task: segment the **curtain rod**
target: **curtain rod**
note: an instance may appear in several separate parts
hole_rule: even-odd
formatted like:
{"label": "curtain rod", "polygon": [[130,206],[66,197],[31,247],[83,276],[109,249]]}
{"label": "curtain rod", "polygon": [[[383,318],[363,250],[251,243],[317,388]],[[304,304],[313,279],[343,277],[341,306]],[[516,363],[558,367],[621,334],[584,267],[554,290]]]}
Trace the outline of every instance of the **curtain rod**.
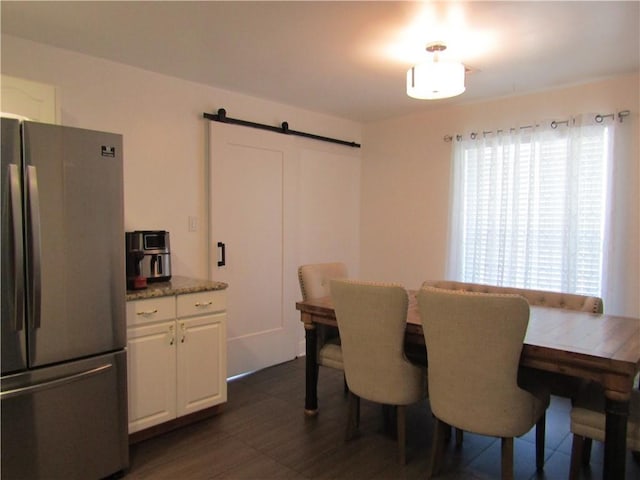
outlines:
{"label": "curtain rod", "polygon": [[232,118],[226,116],[226,111],[223,107],[217,110],[217,114],[203,113],[204,118],[213,121],[261,129],[283,134],[294,135],[317,140],[343,145],[355,148],[359,148],[362,146],[357,143],[332,138],[313,134],[289,129],[289,125],[286,121],[282,123],[280,127],[273,126]]}
{"label": "curtain rod", "polygon": [[[595,115],[594,119],[596,123],[602,123],[607,118],[615,118],[616,114],[614,113],[604,115],[600,114]],[[458,141],[462,140],[463,136],[459,133],[454,136],[449,134],[444,136],[443,139],[446,142],[452,142],[454,138]],[[630,115],[630,110],[624,110],[617,113],[618,120],[622,123],[625,117]],[[551,128],[555,129],[559,125],[569,125],[570,120],[558,121],[551,121]],[[516,128],[510,128],[509,131],[514,131],[520,129],[534,128],[540,125],[526,125]],[[473,131],[470,135],[471,139],[477,139],[478,133]],[[493,133],[493,131],[482,131],[482,136]],[[501,133],[504,131],[500,129],[495,131],[497,133]]]}

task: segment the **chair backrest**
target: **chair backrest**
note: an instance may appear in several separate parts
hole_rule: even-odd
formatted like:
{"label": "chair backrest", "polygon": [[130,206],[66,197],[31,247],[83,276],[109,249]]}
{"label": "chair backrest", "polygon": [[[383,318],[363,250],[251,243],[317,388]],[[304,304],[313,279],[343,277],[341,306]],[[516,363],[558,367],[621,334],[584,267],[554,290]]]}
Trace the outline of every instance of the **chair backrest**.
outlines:
{"label": "chair backrest", "polygon": [[386,284],[349,280],[332,280],[331,285],[331,293],[342,344],[343,361],[347,385],[352,392],[362,398],[379,403],[397,405],[406,405],[421,399],[424,383],[423,370],[407,361],[404,355],[404,342],[408,304],[408,295],[404,287],[394,284]]}
{"label": "chair backrest", "polygon": [[603,313],[603,300],[599,297],[542,290],[498,286],[465,282],[442,280],[437,281],[426,281],[422,285],[452,290],[460,290],[473,292],[486,293],[518,294],[524,297],[531,306],[543,306],[596,313]]}
{"label": "chair backrest", "polygon": [[429,287],[424,287],[418,292],[417,297],[427,350],[428,366],[429,397],[432,411],[439,419],[455,427],[480,434],[505,437],[518,436],[525,433],[531,426],[531,394],[521,389],[517,383],[519,361],[529,319],[529,306],[526,300],[519,295],[473,293]]}
{"label": "chair backrest", "polygon": [[298,276],[303,301],[304,300],[329,296],[330,292],[330,280],[334,279],[347,278],[348,274],[346,265],[343,263],[336,262],[332,263],[327,263],[311,264],[300,266],[298,270]]}

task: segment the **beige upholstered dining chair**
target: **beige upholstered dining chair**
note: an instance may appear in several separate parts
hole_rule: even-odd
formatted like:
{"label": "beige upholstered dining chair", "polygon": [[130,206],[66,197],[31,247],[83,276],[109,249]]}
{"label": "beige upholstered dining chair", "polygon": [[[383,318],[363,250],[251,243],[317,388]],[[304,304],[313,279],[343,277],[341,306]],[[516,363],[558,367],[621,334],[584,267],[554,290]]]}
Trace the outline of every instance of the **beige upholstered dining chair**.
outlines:
{"label": "beige upholstered dining chair", "polygon": [[[450,290],[484,293],[516,294],[525,298],[530,306],[538,306],[588,312],[599,314],[603,313],[603,301],[600,297],[559,292],[500,286],[465,282],[445,280],[426,281],[421,285]],[[537,381],[548,386],[551,394],[569,398],[572,398],[586,386],[586,381],[578,378],[553,372],[547,372],[529,369],[525,369],[530,382]],[[458,443],[462,442],[462,432],[458,431],[457,435]]]}
{"label": "beige upholstered dining chair", "polygon": [[408,305],[408,296],[404,287],[398,285],[334,279],[331,283],[331,293],[341,338],[345,372],[349,393],[349,413],[346,436],[347,440],[352,437],[359,422],[359,404],[362,399],[386,405],[396,406],[397,418],[398,459],[401,464],[406,463],[406,406],[425,398],[426,374],[424,369],[409,362],[404,353],[404,343]]}
{"label": "beige upholstered dining chair", "polygon": [[451,290],[459,290],[472,292],[485,293],[517,294],[523,296],[530,305],[596,313],[603,313],[603,300],[599,297],[543,290],[538,290],[482,284],[447,280],[438,280],[436,281],[425,281],[422,286],[429,286]]}
{"label": "beige upholstered dining chair", "polygon": [[[301,293],[303,300],[325,297],[330,295],[330,280],[337,279],[347,278],[348,274],[347,268],[344,263],[336,262],[328,263],[309,264],[300,266],[298,270],[298,275]],[[338,330],[334,327],[323,325],[317,325],[317,364],[323,366],[343,370],[343,361],[342,350]]]}
{"label": "beige upholstered dining chair", "polygon": [[513,438],[524,434],[537,424],[536,466],[541,469],[544,462],[544,432],[545,414],[549,401],[549,391],[533,386],[529,392],[518,385],[519,360],[529,319],[529,305],[525,299],[517,295],[472,293],[424,287],[416,294],[426,343],[429,373],[428,385],[431,410],[436,419],[432,452],[427,479],[437,473],[443,450],[444,433],[448,425],[477,434],[502,437],[502,479],[513,479]]}
{"label": "beige upholstered dining chair", "polygon": [[[579,478],[581,463],[587,465],[590,461],[591,439],[604,442],[606,417],[604,411],[605,402],[604,393],[600,387],[592,384],[587,387],[576,399],[571,411],[571,423],[570,428],[573,435],[570,476],[571,480]],[[632,390],[627,425],[627,449],[636,452],[640,452],[640,391]]]}

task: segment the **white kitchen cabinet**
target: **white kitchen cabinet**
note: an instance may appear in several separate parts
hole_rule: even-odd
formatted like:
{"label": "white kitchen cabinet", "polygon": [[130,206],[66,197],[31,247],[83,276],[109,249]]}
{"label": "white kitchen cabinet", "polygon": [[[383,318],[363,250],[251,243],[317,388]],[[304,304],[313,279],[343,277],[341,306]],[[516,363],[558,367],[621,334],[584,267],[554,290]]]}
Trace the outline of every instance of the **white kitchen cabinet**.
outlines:
{"label": "white kitchen cabinet", "polygon": [[226,293],[222,290],[210,291],[130,301],[127,304],[128,391],[129,400],[129,434],[137,432],[226,402]]}
{"label": "white kitchen cabinet", "polygon": [[185,415],[225,402],[227,398],[226,371],[226,309],[224,293],[212,294],[217,292],[204,292],[177,296],[177,416]]}
{"label": "white kitchen cabinet", "polygon": [[158,323],[153,325],[128,328],[127,335],[129,418],[129,434],[173,419],[176,415],[176,353],[175,338],[175,321]]}

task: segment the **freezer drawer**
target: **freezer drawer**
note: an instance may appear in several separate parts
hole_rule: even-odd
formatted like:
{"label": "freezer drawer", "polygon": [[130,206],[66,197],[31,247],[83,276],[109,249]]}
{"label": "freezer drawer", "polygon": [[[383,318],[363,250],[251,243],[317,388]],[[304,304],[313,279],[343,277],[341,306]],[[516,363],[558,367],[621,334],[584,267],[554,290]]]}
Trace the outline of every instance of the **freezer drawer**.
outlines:
{"label": "freezer drawer", "polygon": [[14,479],[58,478],[71,479],[98,479],[128,468],[126,365],[126,351],[115,353],[2,378],[1,409],[1,440],[2,444],[1,467],[3,480]]}

